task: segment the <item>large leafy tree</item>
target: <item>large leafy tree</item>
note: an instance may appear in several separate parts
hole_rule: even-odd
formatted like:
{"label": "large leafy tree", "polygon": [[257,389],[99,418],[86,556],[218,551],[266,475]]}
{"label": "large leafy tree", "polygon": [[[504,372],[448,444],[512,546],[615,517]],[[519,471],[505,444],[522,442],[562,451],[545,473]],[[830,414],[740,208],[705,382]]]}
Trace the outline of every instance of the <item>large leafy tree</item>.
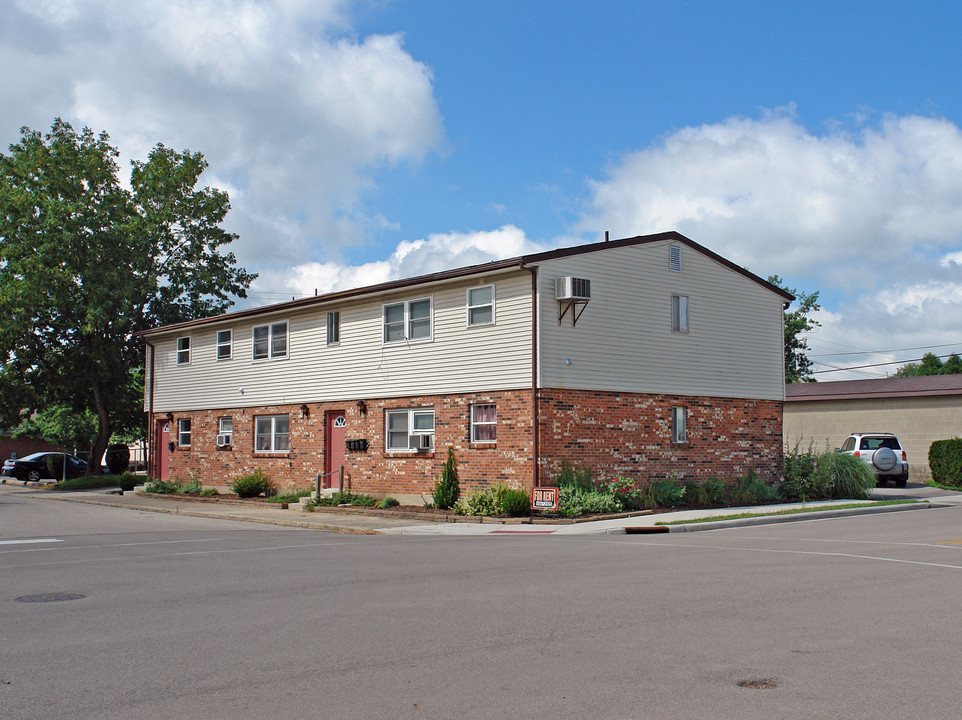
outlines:
{"label": "large leafy tree", "polygon": [[24,127],[19,141],[0,157],[0,333],[0,420],[11,428],[36,411],[53,406],[67,407],[78,415],[94,414],[97,428],[91,449],[92,457],[100,458],[112,435],[142,424],[142,347],[132,334],[142,329],[224,312],[236,297],[243,297],[255,276],[236,266],[235,255],[222,249],[236,238],[220,226],[230,207],[227,193],[196,185],[207,164],[201,153],[177,152],[158,144],[144,162],[134,162],[128,189],[118,179],[117,153],[105,132],[97,135],[87,127],[79,133],[59,118],[46,135]]}
{"label": "large leafy tree", "polygon": [[784,313],[784,347],[785,377],[787,383],[814,382],[813,368],[814,364],[806,355],[810,349],[806,334],[821,325],[810,315],[822,308],[818,303],[818,291],[808,294],[788,288],[778,275],[769,276],[768,281],[795,296],[795,301]]}
{"label": "large leafy tree", "polygon": [[943,364],[942,359],[930,352],[925,354],[919,362],[910,362],[900,368],[894,373],[894,377],[907,377],[952,374],[962,374],[962,358],[957,354],[951,354]]}

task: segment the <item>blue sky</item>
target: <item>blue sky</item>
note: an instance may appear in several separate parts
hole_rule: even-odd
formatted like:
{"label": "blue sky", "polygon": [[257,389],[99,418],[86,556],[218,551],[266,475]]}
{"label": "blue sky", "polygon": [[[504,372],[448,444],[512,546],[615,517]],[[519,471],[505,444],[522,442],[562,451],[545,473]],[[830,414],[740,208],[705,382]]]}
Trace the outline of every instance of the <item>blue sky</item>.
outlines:
{"label": "blue sky", "polygon": [[[820,370],[917,358],[928,347],[940,354],[962,350],[962,110],[957,78],[962,5],[956,2],[501,2],[470,3],[361,0],[15,0],[0,5],[0,93],[0,147],[15,141],[21,125],[46,130],[56,116],[109,133],[126,159],[143,158],[155,142],[204,152],[211,164],[204,181],[230,191],[233,207],[227,225],[240,235],[235,247],[240,263],[261,274],[250,297],[258,304],[581,242],[675,229],[763,276],[779,274],[794,288],[822,293],[821,328],[809,339]],[[820,376],[822,380],[880,376],[897,365]]]}

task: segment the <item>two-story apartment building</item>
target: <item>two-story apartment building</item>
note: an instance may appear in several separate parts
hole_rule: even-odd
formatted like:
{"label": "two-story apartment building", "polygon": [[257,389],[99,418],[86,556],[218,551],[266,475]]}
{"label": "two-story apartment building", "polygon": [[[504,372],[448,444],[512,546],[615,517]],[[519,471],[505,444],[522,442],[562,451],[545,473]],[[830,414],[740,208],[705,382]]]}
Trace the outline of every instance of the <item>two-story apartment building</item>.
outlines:
{"label": "two-story apartment building", "polygon": [[787,293],[675,232],[555,250],[288,302],[160,328],[145,333],[148,377],[145,405],[151,419],[152,475],[224,484],[259,467],[281,488],[310,487],[320,473],[324,486],[337,486],[341,469],[355,491],[411,496],[430,492],[449,446],[456,450],[462,487],[474,488],[501,481],[525,487],[549,483],[565,461],[592,468],[595,474],[639,479],[733,477],[751,470],[768,479],[780,470],[784,386],[782,322]]}

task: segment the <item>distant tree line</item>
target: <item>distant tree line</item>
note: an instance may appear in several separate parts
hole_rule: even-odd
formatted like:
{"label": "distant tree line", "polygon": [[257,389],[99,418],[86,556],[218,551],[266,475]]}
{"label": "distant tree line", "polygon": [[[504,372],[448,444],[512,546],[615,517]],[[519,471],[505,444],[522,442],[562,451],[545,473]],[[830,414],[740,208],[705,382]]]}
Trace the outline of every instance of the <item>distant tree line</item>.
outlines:
{"label": "distant tree line", "polygon": [[895,373],[893,377],[908,377],[955,374],[962,374],[962,358],[957,354],[951,354],[945,362],[933,353],[926,353],[920,362],[912,362],[905,365]]}

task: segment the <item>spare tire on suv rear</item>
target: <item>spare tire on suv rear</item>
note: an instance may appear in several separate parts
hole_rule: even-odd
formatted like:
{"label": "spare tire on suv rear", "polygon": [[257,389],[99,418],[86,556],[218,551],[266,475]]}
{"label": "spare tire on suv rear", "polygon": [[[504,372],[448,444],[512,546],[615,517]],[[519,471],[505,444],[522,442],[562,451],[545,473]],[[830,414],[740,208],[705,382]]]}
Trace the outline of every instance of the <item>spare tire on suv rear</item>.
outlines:
{"label": "spare tire on suv rear", "polygon": [[892,470],[898,461],[896,454],[891,448],[885,447],[879,447],[874,453],[872,459],[872,464],[879,470],[885,472]]}

